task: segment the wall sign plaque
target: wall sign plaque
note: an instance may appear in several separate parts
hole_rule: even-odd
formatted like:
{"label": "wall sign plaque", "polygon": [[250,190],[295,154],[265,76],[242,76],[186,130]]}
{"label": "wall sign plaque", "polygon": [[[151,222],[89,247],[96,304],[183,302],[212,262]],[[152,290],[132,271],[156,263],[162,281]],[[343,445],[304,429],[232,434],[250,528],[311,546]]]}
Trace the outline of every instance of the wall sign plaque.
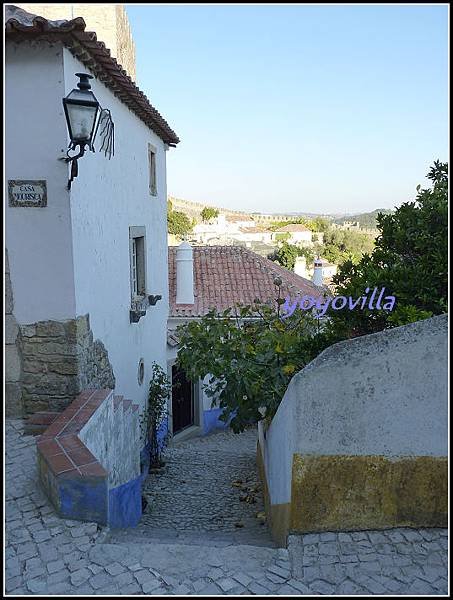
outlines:
{"label": "wall sign plaque", "polygon": [[9,206],[16,207],[47,207],[47,188],[45,180],[8,180],[8,188]]}

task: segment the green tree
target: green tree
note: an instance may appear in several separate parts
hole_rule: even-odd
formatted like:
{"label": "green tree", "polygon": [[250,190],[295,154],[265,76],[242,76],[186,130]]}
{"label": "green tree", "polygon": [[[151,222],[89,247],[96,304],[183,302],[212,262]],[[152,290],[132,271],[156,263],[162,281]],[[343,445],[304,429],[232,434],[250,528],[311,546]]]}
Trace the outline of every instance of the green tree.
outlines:
{"label": "green tree", "polygon": [[317,322],[304,311],[296,311],[285,320],[279,315],[283,301],[278,295],[275,306],[260,303],[228,310],[218,315],[213,311],[196,322],[189,322],[179,327],[180,347],[177,361],[193,381],[211,375],[205,390],[208,396],[218,400],[219,406],[223,409],[222,420],[232,418],[230,426],[238,433],[247,425],[258,421],[264,416],[271,418],[277,409],[292,375],[308,363],[327,342],[321,331],[318,336],[313,335],[317,328]]}
{"label": "green tree", "polygon": [[217,218],[219,214],[219,210],[213,207],[208,207],[208,206],[203,208],[200,214],[203,222],[207,223],[208,222],[215,218]]}
{"label": "green tree", "polygon": [[374,245],[374,240],[372,236],[354,231],[337,229],[331,229],[324,233],[322,255],[326,259],[335,264],[341,264],[348,260],[354,262],[358,262],[364,254],[372,252]]}
{"label": "green tree", "polygon": [[287,241],[283,241],[280,245],[268,258],[273,261],[276,262],[285,268],[291,271],[294,270],[295,261],[297,257],[301,255],[300,250],[296,245],[288,243]]}
{"label": "green tree", "polygon": [[343,338],[370,333],[389,327],[401,325],[442,313],[447,312],[448,259],[448,164],[436,161],[426,177],[432,182],[432,187],[424,189],[417,185],[417,196],[415,201],[404,203],[391,214],[381,214],[377,217],[379,233],[373,253],[364,255],[356,265],[350,259],[344,263],[334,278],[335,294],[357,298],[365,293],[366,289],[385,288],[385,294],[396,298],[395,309],[387,312],[382,310],[332,311],[330,325],[337,336]]}
{"label": "green tree", "polygon": [[193,230],[194,222],[184,213],[176,211],[167,211],[167,222],[168,232],[175,235],[180,236],[185,235],[189,233]]}
{"label": "green tree", "polygon": [[331,227],[331,223],[327,218],[321,217],[317,217],[314,219],[309,220],[306,224],[308,229],[312,231],[317,233],[321,232],[324,233],[328,231]]}
{"label": "green tree", "polygon": [[318,255],[321,247],[317,245],[313,248],[303,247],[288,243],[285,239],[274,252],[268,255],[269,259],[279,264],[290,271],[294,270],[295,263],[298,256],[305,256],[308,265],[312,264],[316,255]]}

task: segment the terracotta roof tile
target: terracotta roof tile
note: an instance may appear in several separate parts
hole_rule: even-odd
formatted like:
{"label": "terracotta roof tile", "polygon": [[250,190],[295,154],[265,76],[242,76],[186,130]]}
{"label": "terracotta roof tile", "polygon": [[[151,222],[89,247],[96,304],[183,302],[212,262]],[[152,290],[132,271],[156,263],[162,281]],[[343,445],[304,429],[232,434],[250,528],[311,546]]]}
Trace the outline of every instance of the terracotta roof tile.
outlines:
{"label": "terracotta roof tile", "polygon": [[278,289],[274,282],[276,276],[282,278],[281,297],[307,294],[317,298],[324,294],[327,289],[315,286],[312,282],[299,276],[268,259],[258,255],[246,248],[234,246],[200,246],[193,248],[194,266],[194,293],[195,301],[193,305],[176,304],[176,247],[169,247],[169,285],[170,317],[196,317],[203,316],[212,308],[220,312],[239,304],[251,304],[258,298],[263,302],[278,298]]}

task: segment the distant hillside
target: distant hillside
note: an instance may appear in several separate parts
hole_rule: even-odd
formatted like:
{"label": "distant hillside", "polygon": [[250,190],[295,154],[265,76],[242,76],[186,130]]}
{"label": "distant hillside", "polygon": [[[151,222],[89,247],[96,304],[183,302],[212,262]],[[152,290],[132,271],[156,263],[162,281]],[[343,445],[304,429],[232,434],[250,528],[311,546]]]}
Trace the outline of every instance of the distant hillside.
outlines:
{"label": "distant hillside", "polygon": [[360,227],[367,228],[377,228],[377,218],[378,213],[390,214],[394,212],[392,209],[377,209],[371,212],[370,212],[353,215],[350,215],[339,218],[334,219],[333,223],[342,224],[348,222],[360,222]]}

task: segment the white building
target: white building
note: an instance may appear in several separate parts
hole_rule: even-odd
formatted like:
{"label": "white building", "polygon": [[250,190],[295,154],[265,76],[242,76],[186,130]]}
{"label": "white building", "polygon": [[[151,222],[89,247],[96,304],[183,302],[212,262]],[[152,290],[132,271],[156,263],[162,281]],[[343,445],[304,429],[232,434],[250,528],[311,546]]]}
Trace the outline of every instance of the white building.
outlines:
{"label": "white building", "polygon": [[[6,15],[6,174],[7,330],[7,407],[10,414],[29,414],[41,410],[61,410],[69,404],[80,390],[87,387],[111,387],[143,408],[147,398],[152,361],[165,366],[168,310],[166,150],[180,140],[93,33],[84,32],[83,20],[51,22],[10,6]],[[114,153],[110,160],[100,151],[102,134],[95,141],[96,152],[87,152],[79,161],[79,172],[68,191],[69,166],[64,160],[69,141],[62,100],[77,85],[79,72],[92,74],[91,89],[102,107],[110,110],[115,132]]]}
{"label": "white building", "polygon": [[242,215],[228,215],[221,214],[207,222],[198,223],[193,227],[193,232],[190,236],[191,241],[196,244],[207,245],[230,245],[237,241],[245,243],[259,242],[272,244],[273,234],[262,227],[257,227],[253,219]]}
{"label": "white building", "polygon": [[274,239],[277,240],[281,237],[282,234],[289,234],[288,242],[292,244],[299,245],[308,246],[312,245],[312,232],[308,228],[301,224],[289,224],[278,229],[274,233]]}

